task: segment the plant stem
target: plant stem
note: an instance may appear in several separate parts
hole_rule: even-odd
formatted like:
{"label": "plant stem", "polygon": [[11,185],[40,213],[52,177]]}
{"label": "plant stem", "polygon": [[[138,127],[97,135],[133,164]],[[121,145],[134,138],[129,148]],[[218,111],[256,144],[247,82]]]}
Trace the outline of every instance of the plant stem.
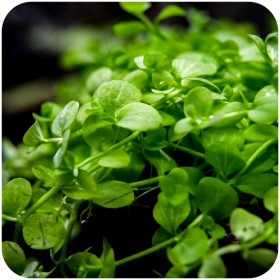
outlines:
{"label": "plant stem", "polygon": [[204,154],[193,150],[185,147],[180,146],[171,142],[167,142],[169,146],[173,147],[179,150],[195,156],[199,157],[204,159],[205,157],[205,155]]}
{"label": "plant stem", "polygon": [[163,242],[148,249],[135,254],[120,260],[115,262],[115,266],[118,266],[131,261],[137,259],[155,252],[171,244],[179,242],[179,238],[176,236]]}
{"label": "plant stem", "polygon": [[19,221],[17,220],[19,219],[3,214],[2,215],[2,219],[4,219],[8,221],[15,222]]}
{"label": "plant stem", "polygon": [[154,177],[153,178],[147,179],[141,181],[130,183],[128,184],[133,188],[137,188],[139,187],[148,185],[159,182],[160,179],[164,177],[164,175],[160,176]]}
{"label": "plant stem", "polygon": [[76,166],[78,168],[80,168],[94,160],[104,155],[110,151],[114,150],[122,146],[138,136],[141,132],[142,131],[135,131],[129,136],[117,143],[108,148],[106,151],[100,152],[88,158]]}
{"label": "plant stem", "polygon": [[229,182],[230,183],[234,184],[247,170],[255,159],[269,146],[272,144],[277,142],[277,140],[273,139],[271,139],[267,141],[258,149],[253,154],[247,161],[244,167],[240,170],[239,171]]}
{"label": "plant stem", "polygon": [[34,204],[18,219],[20,223],[24,223],[27,218],[32,214],[41,206],[49,199],[54,195],[60,190],[61,186],[56,186],[52,188],[45,194]]}
{"label": "plant stem", "polygon": [[150,106],[154,107],[158,107],[166,102],[166,101],[171,99],[182,92],[180,91],[182,90],[178,89],[176,90],[175,90],[172,92],[166,95],[166,96],[150,105]]}

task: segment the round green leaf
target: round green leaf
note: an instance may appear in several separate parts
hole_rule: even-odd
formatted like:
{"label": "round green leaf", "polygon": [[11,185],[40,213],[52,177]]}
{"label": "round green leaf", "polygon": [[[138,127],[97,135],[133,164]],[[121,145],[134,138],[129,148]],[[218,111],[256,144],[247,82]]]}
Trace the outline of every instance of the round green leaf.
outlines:
{"label": "round green leaf", "polygon": [[252,240],[263,232],[264,228],[263,220],[259,217],[241,208],[237,208],[235,209],[234,209],[230,216],[230,228],[234,236],[238,239],[245,242]]}
{"label": "round green leaf", "polygon": [[44,142],[44,136],[43,136],[41,128],[37,120],[27,131],[24,135],[23,140],[24,144],[25,144],[29,147],[37,147]]}
{"label": "round green leaf", "polygon": [[216,220],[221,220],[227,218],[236,207],[237,207],[239,199],[237,194],[235,190],[227,184],[220,180],[216,178],[209,177],[205,177],[200,180],[196,190],[196,195],[198,207],[202,212],[212,217]]}
{"label": "round green leaf", "polygon": [[98,163],[100,166],[112,168],[122,168],[128,166],[130,162],[130,158],[127,153],[123,150],[113,150],[108,153],[98,161]]}
{"label": "round green leaf", "polygon": [[86,87],[89,92],[93,93],[101,84],[105,82],[110,81],[112,75],[112,71],[110,68],[106,67],[101,67],[93,72],[89,75],[86,81]]}
{"label": "round green leaf", "polygon": [[9,241],[5,241],[3,242],[2,243],[2,252],[3,258],[8,267],[15,273],[21,276],[24,271],[26,263],[26,258],[24,252],[20,246],[17,243]]}
{"label": "round green leaf", "polygon": [[200,228],[190,228],[185,231],[183,235],[183,240],[177,244],[170,250],[168,252],[168,257],[171,262],[175,265],[187,265],[195,262],[202,258],[208,250],[209,246],[207,234]]}
{"label": "round green leaf", "polygon": [[205,118],[209,116],[212,106],[213,102],[213,98],[211,92],[211,91],[204,87],[196,87],[189,91],[184,101],[184,112],[186,116],[199,122],[201,118]]}
{"label": "round green leaf", "polygon": [[126,81],[122,80],[113,80],[108,82],[103,83],[97,90],[97,94],[99,101],[104,108],[109,114],[114,115],[118,110],[122,108],[126,105],[133,102],[138,102],[142,99],[142,94],[140,90],[134,85]]}
{"label": "round green leaf", "polygon": [[62,218],[51,215],[43,214],[32,214],[26,221],[23,226],[23,236],[25,241],[31,248],[36,249],[49,249],[55,246],[61,242],[65,237],[66,230],[65,232],[64,224]]}
{"label": "round green leaf", "polygon": [[3,213],[5,213],[11,216],[16,216],[27,206],[30,201],[32,195],[32,191],[31,184],[25,179],[21,178],[17,178],[10,181],[6,184],[2,190],[2,209]]}
{"label": "round green leaf", "polygon": [[130,185],[124,182],[114,180],[110,180],[102,183],[97,184],[97,191],[92,200],[95,203],[106,208],[118,208],[126,206],[131,204],[134,200],[134,194],[133,190],[130,186]]}
{"label": "round green leaf", "polygon": [[214,254],[212,254],[207,256],[203,259],[203,261],[202,265],[200,268],[198,272],[198,277],[201,278],[226,278],[227,270],[225,265],[224,264],[224,263],[220,257]]}
{"label": "round green leaf", "polygon": [[157,110],[150,106],[146,104],[138,102],[134,102],[126,105],[117,112],[117,121],[116,125],[125,128],[133,130],[145,131],[152,130],[159,128],[162,122],[162,119],[160,115]]}

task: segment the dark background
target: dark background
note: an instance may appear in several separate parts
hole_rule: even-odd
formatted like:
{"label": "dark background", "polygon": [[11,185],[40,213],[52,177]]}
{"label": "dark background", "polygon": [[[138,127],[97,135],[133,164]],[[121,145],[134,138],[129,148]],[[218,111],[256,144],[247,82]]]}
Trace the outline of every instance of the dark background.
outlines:
{"label": "dark background", "polygon": [[[117,2],[27,2],[17,6],[8,13],[4,21],[2,29],[2,88],[3,94],[2,115],[3,119],[2,126],[2,135],[8,137],[15,143],[21,142],[23,135],[33,122],[31,112],[38,111],[41,104],[53,97],[52,87],[54,81],[64,73],[58,64],[58,59],[61,54],[61,49],[59,49],[51,35],[57,31],[73,26],[83,24],[97,26],[111,25],[119,21],[133,19],[133,17],[122,10]],[[271,26],[276,26],[274,17],[268,9],[259,4],[251,2],[171,2],[187,9],[191,7],[206,11],[212,19],[228,18],[238,22],[251,22],[256,28],[258,35],[264,37],[269,33],[273,31]],[[171,3],[165,2],[154,2],[146,14],[152,19],[156,16],[159,10]],[[176,17],[164,23],[169,24],[179,23],[187,26],[188,22],[184,19]]]}

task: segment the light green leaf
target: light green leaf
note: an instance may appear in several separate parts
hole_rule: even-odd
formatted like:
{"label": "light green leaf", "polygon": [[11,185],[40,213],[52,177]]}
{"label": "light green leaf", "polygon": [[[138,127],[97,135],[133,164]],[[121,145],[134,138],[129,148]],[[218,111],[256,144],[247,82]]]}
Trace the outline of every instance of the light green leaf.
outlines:
{"label": "light green leaf", "polygon": [[142,99],[142,94],[140,90],[134,85],[126,81],[122,80],[113,80],[108,82],[103,83],[98,89],[97,94],[99,101],[104,108],[109,114],[113,115],[120,109],[124,107],[124,106],[133,102],[138,102]]}
{"label": "light green leaf", "polygon": [[79,109],[79,103],[76,101],[71,101],[67,104],[66,104],[54,120],[51,128],[53,133],[57,136],[58,136],[62,137],[64,132],[68,129],[70,129],[73,123],[74,122]]}
{"label": "light green leaf", "polygon": [[57,245],[61,240],[65,238],[65,234],[66,232],[64,226],[63,219],[60,217],[54,217],[53,215],[41,214],[33,214],[26,220],[23,226],[23,236],[25,241],[31,248],[40,250],[41,249],[49,249]]}
{"label": "light green leaf", "polygon": [[2,209],[3,213],[5,213],[11,216],[15,217],[23,210],[24,210],[30,201],[32,194],[32,190],[30,182],[23,178],[15,178],[7,183],[3,188],[2,191]]}
{"label": "light green leaf", "polygon": [[128,166],[130,162],[130,158],[128,154],[123,150],[114,150],[109,152],[97,162],[99,165],[104,167],[113,168],[122,168]]}
{"label": "light green leaf", "polygon": [[67,129],[63,134],[63,138],[61,146],[57,151],[53,159],[55,169],[56,168],[58,168],[62,163],[65,155],[67,151],[68,144],[71,132],[70,129]]}
{"label": "light green leaf", "polygon": [[44,143],[44,136],[43,136],[41,128],[37,120],[35,122],[27,131],[24,135],[23,140],[24,144],[25,144],[29,147],[37,147],[41,144]]}
{"label": "light green leaf", "polygon": [[24,271],[26,264],[26,258],[23,250],[17,243],[9,241],[5,241],[3,242],[2,243],[2,255],[4,260],[7,265],[11,270],[12,271],[18,275],[22,275]]}
{"label": "light green leaf", "polygon": [[238,147],[236,148],[241,149],[243,147],[244,141],[243,135],[241,131],[235,127],[219,127],[215,128],[210,128],[202,132],[202,134],[201,143],[206,150],[210,145],[219,141],[226,142],[233,146]]}
{"label": "light green leaf", "polygon": [[266,209],[276,214],[278,210],[278,187],[275,186],[275,187],[270,188],[264,195],[263,199],[263,203]]}
{"label": "light green leaf", "polygon": [[[148,76],[146,72],[142,70],[138,69],[127,74],[123,79],[124,80],[130,82],[130,83],[135,85],[138,89],[142,90],[147,86],[148,80]],[[143,98],[143,95],[142,96]]]}
{"label": "light green leaf", "polygon": [[91,93],[93,93],[102,83],[110,81],[112,75],[112,71],[110,68],[106,67],[101,67],[93,72],[89,75],[86,81],[86,86],[87,90]]}
{"label": "light green leaf", "polygon": [[190,77],[202,76],[207,75],[213,75],[216,73],[217,69],[217,65],[211,62],[193,61],[183,58],[177,58],[172,61],[172,65],[175,75],[182,79]]}
{"label": "light green leaf", "polygon": [[196,190],[196,195],[198,207],[200,211],[214,218],[214,220],[222,220],[228,217],[231,213],[238,205],[239,198],[235,190],[227,184],[216,178],[209,177],[205,177],[200,180]]}
{"label": "light green leaf", "polygon": [[135,15],[140,14],[141,14],[146,11],[146,10],[150,8],[151,4],[147,2],[120,2],[120,4],[121,8],[127,12]]}
{"label": "light green leaf", "polygon": [[121,22],[114,25],[113,28],[114,33],[118,36],[128,37],[129,36],[134,36],[146,30],[146,28],[141,22],[137,21],[129,21],[127,22]]}
{"label": "light green leaf", "polygon": [[230,228],[233,234],[236,238],[242,242],[247,242],[255,238],[260,235],[263,231],[264,229],[264,225],[263,220],[259,217],[253,214],[252,214],[246,210],[241,208],[237,208],[235,209],[234,209],[230,216]]}
{"label": "light green leaf", "polygon": [[110,180],[97,184],[97,191],[92,200],[94,203],[106,208],[118,208],[130,205],[134,200],[134,194],[133,190],[130,186],[130,185],[124,182],[114,180]]}
{"label": "light green leaf", "polygon": [[253,124],[251,125],[243,131],[243,135],[246,141],[247,140],[249,142],[265,142],[268,140],[273,140],[273,139],[277,140],[278,136],[278,129],[276,126],[268,124]]}
{"label": "light green leaf", "polygon": [[169,5],[161,10],[157,16],[155,20],[156,24],[157,23],[167,18],[175,16],[180,16],[184,17],[186,13],[184,9],[178,6],[174,5]]}
{"label": "light green leaf", "polygon": [[157,110],[150,106],[146,104],[138,102],[134,102],[124,106],[123,108],[118,111],[116,116],[117,120],[116,125],[127,129],[145,131],[157,129],[162,124],[162,119]]}
{"label": "light green leaf", "polygon": [[211,255],[207,255],[203,260],[202,266],[200,268],[198,272],[198,277],[201,278],[226,278],[227,270],[225,265],[224,264],[224,263],[220,257],[214,254],[209,254]]}
{"label": "light green leaf", "polygon": [[184,112],[186,116],[199,122],[200,120],[209,116],[212,107],[213,101],[211,91],[204,87],[196,87],[191,90],[188,93],[185,99],[184,100]]}

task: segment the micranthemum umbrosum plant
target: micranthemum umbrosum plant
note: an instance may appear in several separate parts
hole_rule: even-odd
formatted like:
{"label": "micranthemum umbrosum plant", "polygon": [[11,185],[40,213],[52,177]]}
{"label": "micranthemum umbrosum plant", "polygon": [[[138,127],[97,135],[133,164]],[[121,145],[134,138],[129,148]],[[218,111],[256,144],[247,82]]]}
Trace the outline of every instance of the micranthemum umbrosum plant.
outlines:
{"label": "micranthemum umbrosum plant", "polygon": [[[121,7],[136,18],[132,21],[119,23],[113,26],[116,36],[105,42],[99,42],[100,46],[69,51],[62,56],[61,62],[65,67],[80,65],[89,54],[97,60],[78,72],[71,82],[63,81],[58,84],[58,101],[43,103],[40,115],[33,114],[35,122],[23,136],[24,146],[15,148],[7,139],[3,143],[4,161],[3,168],[4,178],[8,178],[2,192],[2,207],[3,230],[15,223],[14,235],[2,242],[2,250],[5,261],[12,271],[25,277],[51,277],[55,274],[64,277],[114,277],[122,265],[154,254],[156,262],[163,262],[164,266],[153,269],[155,276],[178,277],[196,276],[205,278],[229,276],[227,256],[237,254],[253,277],[269,270],[277,256],[278,173],[277,169],[278,113],[278,33],[271,33],[264,40],[255,35],[246,35],[246,26],[235,29],[227,22],[227,29],[194,10],[187,11],[175,5],[166,6],[151,22],[144,12],[151,6],[145,2],[122,2]],[[150,237],[150,248],[120,259],[106,235],[103,239],[102,249],[98,255],[91,246],[72,252],[73,238],[79,238],[79,223],[90,223],[90,217],[99,209],[125,209],[137,204],[138,200],[156,195],[157,200],[147,206],[158,229]],[[187,17],[190,24],[188,28],[168,27],[160,24],[163,20],[174,16]],[[49,251],[50,269],[46,269],[45,260],[39,258],[38,250]],[[23,167],[19,170],[14,158],[20,159]],[[89,240],[94,245],[97,240]]]}

